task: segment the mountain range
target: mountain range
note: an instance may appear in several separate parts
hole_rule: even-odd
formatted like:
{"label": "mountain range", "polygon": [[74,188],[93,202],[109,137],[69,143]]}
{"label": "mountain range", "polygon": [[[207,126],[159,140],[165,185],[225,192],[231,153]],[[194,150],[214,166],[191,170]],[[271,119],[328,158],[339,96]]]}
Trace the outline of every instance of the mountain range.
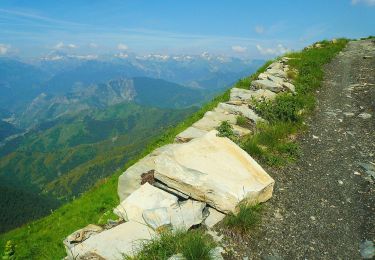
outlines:
{"label": "mountain range", "polygon": [[134,157],[154,138],[178,123],[198,109],[201,105],[229,86],[236,80],[255,71],[262,61],[245,61],[234,58],[215,57],[207,54],[192,56],[168,56],[156,55],[138,56],[129,54],[121,57],[85,58],[60,53],[53,53],[42,59],[25,62],[20,60],[5,58],[0,59],[0,192],[5,195],[0,198],[0,208],[14,209],[5,211],[0,214],[0,233],[50,213],[53,209],[86,191],[98,181],[110,175]]}

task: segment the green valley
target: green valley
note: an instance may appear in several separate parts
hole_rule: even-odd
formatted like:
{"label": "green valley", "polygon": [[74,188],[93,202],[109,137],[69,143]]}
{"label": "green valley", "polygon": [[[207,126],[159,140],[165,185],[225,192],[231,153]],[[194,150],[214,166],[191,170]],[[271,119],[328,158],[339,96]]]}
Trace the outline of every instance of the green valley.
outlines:
{"label": "green valley", "polygon": [[[7,199],[2,199],[0,207],[6,207],[6,205],[18,205],[14,210],[2,211],[0,218],[2,225],[0,231],[4,231],[30,220],[48,214],[59,205],[71,199],[85,191],[101,179],[107,177],[144,149],[145,145],[167,128],[174,125],[197,109],[193,108],[174,110],[142,106],[132,103],[122,103],[117,105],[111,106],[104,110],[90,110],[77,116],[70,116],[42,124],[33,130],[17,138],[8,144],[0,148],[0,153],[3,155],[0,160],[0,176],[3,189],[7,189]],[[32,214],[21,214],[20,210],[30,205],[30,199],[35,197],[33,204]],[[28,199],[24,199],[25,194],[29,194]],[[48,195],[49,199],[42,195]],[[14,196],[9,194],[18,194]]]}

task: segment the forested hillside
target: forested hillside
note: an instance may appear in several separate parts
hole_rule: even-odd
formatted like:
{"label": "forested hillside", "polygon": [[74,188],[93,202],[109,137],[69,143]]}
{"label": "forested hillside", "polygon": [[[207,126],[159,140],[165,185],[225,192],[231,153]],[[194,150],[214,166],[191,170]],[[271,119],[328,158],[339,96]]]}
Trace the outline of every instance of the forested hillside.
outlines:
{"label": "forested hillside", "polygon": [[[3,191],[7,193],[0,201],[0,207],[14,208],[14,210],[3,211],[0,217],[1,227],[0,232],[4,231],[30,220],[47,214],[58,205],[87,190],[100,179],[110,175],[129,160],[139,153],[149,141],[170,126],[174,125],[197,109],[193,108],[180,110],[164,109],[137,105],[133,103],[122,103],[103,110],[91,110],[76,116],[70,116],[39,125],[36,129],[18,137],[11,142],[0,148],[0,177]],[[40,193],[48,194],[48,199]]]}

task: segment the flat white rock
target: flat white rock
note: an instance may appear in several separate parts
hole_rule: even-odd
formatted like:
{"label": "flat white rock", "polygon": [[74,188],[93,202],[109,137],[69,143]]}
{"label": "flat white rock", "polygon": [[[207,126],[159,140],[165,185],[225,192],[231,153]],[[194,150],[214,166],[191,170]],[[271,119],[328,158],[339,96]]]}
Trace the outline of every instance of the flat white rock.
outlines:
{"label": "flat white rock", "polygon": [[150,228],[143,224],[137,222],[131,221],[119,225],[111,229],[102,232],[89,238],[81,243],[77,244],[73,247],[72,247],[68,253],[68,259],[88,259],[84,256],[93,255],[99,257],[93,259],[101,259],[99,258],[114,260],[120,260],[124,259],[123,254],[133,256],[141,249],[142,242],[149,240],[156,236],[155,232]]}
{"label": "flat white rock", "polygon": [[282,85],[283,87],[294,93],[295,91],[295,86],[292,84],[288,82],[283,82]]}
{"label": "flat white rock", "polygon": [[284,78],[279,77],[271,75],[268,75],[267,78],[268,79],[272,81],[273,82],[278,83],[276,84],[281,84],[281,85],[285,82],[286,82]]}
{"label": "flat white rock", "polygon": [[231,102],[236,101],[240,101],[244,103],[249,103],[251,102],[253,98],[257,100],[272,100],[276,97],[276,93],[266,89],[250,90],[236,88],[232,88],[230,94],[230,100]]}
{"label": "flat white rock", "polygon": [[267,69],[265,73],[270,74],[274,76],[281,77],[287,79],[287,74],[284,70],[271,68],[272,69]]}
{"label": "flat white rock", "polygon": [[200,129],[206,131],[210,131],[217,128],[223,121],[227,121],[230,123],[235,124],[237,119],[236,115],[231,114],[227,112],[217,109],[213,110],[215,111],[209,111],[205,113],[204,117],[193,124],[192,126],[198,129]]}
{"label": "flat white rock", "polygon": [[241,201],[244,200],[251,204],[267,201],[272,195],[274,181],[253,158],[234,143],[227,138],[217,137],[217,131],[211,131],[203,137],[194,139],[188,143],[184,143],[162,152],[159,156],[155,157],[155,178],[169,186],[182,192],[189,195],[196,200],[203,201],[222,212],[235,212],[237,204]]}
{"label": "flat white rock", "polygon": [[267,79],[262,79],[260,80],[256,80],[252,81],[252,86],[258,89],[266,89],[276,93],[283,91],[283,87],[279,84]]}
{"label": "flat white rock", "polygon": [[126,221],[132,220],[140,223],[144,223],[142,215],[145,210],[158,208],[165,207],[169,207],[174,204],[177,203],[178,199],[177,197],[171,194],[153,186],[148,183],[142,185],[129,196],[124,200],[114,209],[114,213],[122,218]]}
{"label": "flat white rock", "polygon": [[241,106],[224,103],[219,103],[217,107],[228,112],[229,113],[237,115],[242,115],[255,123],[259,121],[264,121],[263,119],[256,114],[253,110],[248,107],[248,105],[239,105]]}
{"label": "flat white rock", "polygon": [[179,203],[176,203],[169,207],[157,208],[145,210],[143,213],[143,218],[146,224],[153,228],[155,230],[164,226],[170,225],[174,230],[189,230],[192,226],[200,224],[204,219],[203,211],[207,203],[191,200],[190,199]]}
{"label": "flat white rock", "polygon": [[187,142],[195,138],[200,137],[206,134],[208,132],[205,130],[200,129],[193,127],[188,127],[187,129],[177,135],[175,139],[176,142]]}
{"label": "flat white rock", "polygon": [[208,212],[209,214],[205,220],[204,221],[205,226],[209,227],[207,228],[211,228],[213,227],[219,222],[224,219],[224,218],[226,215],[222,213],[211,207],[207,207]]}
{"label": "flat white rock", "polygon": [[117,191],[121,202],[128,197],[131,193],[138,189],[141,185],[141,175],[153,169],[154,169],[154,162],[153,158],[157,155],[164,150],[178,144],[171,144],[164,146],[157,149],[127,169],[119,178],[118,183],[118,187]]}

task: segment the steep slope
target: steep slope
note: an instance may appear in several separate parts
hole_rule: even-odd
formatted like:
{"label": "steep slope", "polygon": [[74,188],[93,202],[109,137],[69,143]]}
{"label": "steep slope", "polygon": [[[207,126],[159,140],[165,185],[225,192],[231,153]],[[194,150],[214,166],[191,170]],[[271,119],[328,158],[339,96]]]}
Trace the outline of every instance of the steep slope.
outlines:
{"label": "steep slope", "polygon": [[[4,156],[0,157],[0,176],[2,180],[2,185],[11,189],[23,190],[25,192],[33,193],[36,198],[40,192],[47,192],[54,200],[71,198],[87,190],[100,179],[107,177],[142,150],[148,142],[158,135],[167,127],[175,124],[193,112],[195,108],[180,110],[161,109],[149,107],[145,107],[130,103],[122,103],[103,110],[91,111],[75,116],[71,116],[43,124],[31,131],[0,148],[0,153]],[[9,224],[8,229],[15,226]],[[16,201],[20,197],[15,197]],[[22,211],[22,207],[18,210]]]}

